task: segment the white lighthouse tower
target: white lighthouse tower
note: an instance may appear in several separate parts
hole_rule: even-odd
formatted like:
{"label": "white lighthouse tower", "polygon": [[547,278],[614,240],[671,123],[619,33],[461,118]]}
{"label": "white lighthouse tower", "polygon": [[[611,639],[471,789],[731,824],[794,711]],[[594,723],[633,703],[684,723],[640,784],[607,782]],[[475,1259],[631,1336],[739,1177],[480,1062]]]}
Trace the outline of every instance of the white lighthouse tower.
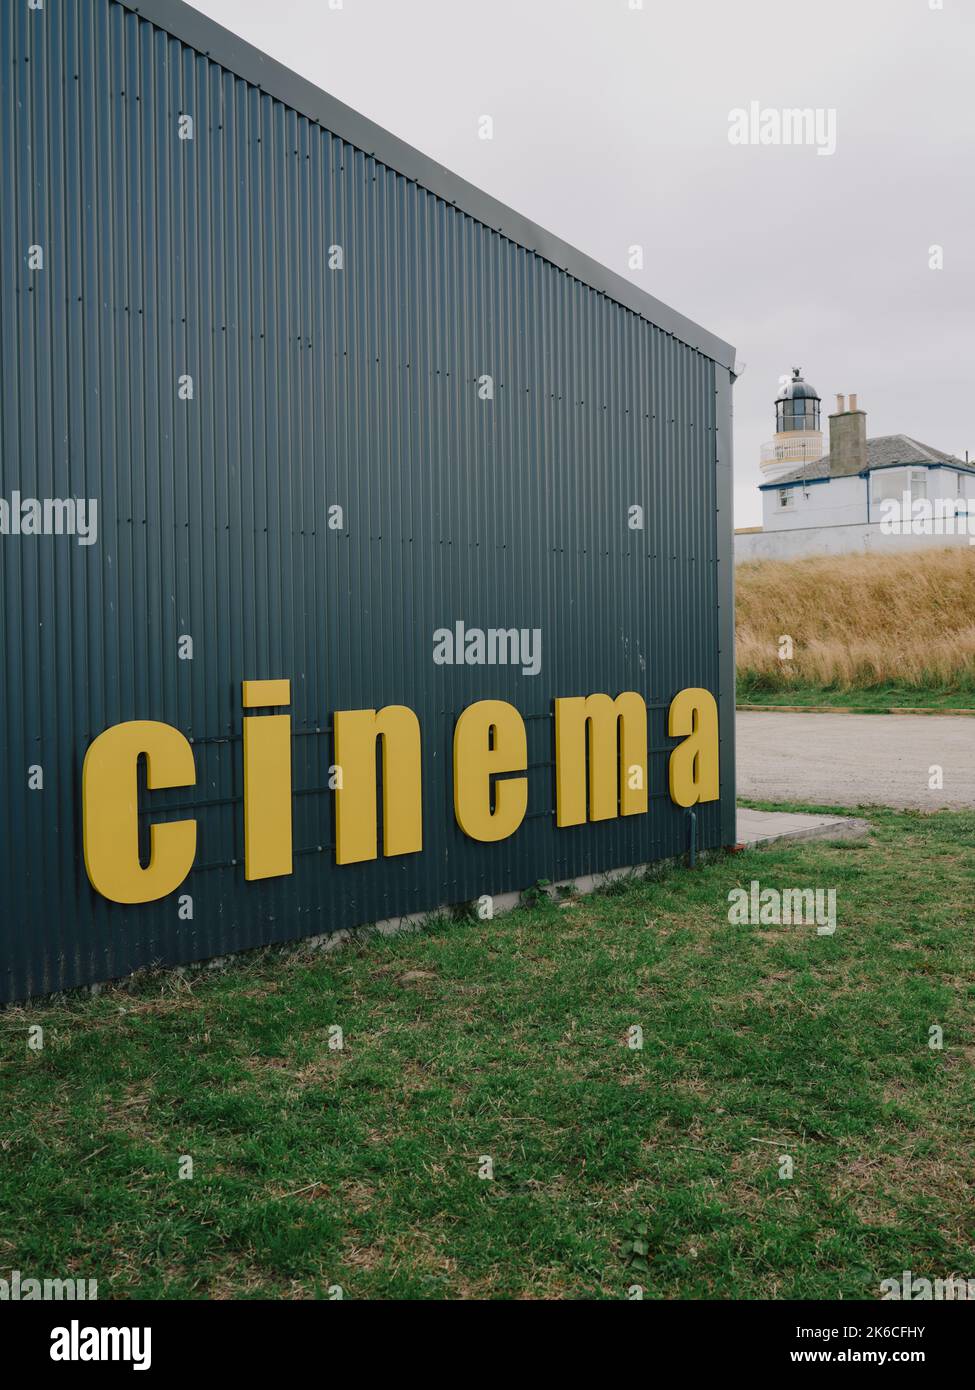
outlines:
{"label": "white lighthouse tower", "polygon": [[802,378],[800,368],[795,367],[791,379],[783,378],[780,392],[776,400],[776,432],[772,440],[763,446],[760,464],[763,483],[772,482],[807,463],[818,461],[823,456],[823,436],[820,424],[821,400],[816,389]]}

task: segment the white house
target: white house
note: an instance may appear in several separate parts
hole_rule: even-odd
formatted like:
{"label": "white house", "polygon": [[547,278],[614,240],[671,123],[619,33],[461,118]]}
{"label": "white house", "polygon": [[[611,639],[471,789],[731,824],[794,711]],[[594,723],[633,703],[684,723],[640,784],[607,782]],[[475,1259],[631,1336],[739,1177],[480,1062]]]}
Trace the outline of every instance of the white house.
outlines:
{"label": "white house", "polygon": [[858,407],[857,395],[837,396],[837,411],[829,416],[829,450],[824,454],[819,395],[796,368],[776,399],[776,434],[761,452],[763,526],[735,532],[735,561],[968,543],[975,535],[975,466],[902,434],[866,438],[866,413]]}

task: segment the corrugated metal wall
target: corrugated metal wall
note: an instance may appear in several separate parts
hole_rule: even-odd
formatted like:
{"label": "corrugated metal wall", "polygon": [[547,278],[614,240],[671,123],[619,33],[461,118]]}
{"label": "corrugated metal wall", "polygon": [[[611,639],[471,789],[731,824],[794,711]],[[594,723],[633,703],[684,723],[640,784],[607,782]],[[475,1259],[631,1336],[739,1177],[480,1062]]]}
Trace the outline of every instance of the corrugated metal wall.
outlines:
{"label": "corrugated metal wall", "polygon": [[[0,999],[11,999],[119,975],[151,962],[189,960],[680,852],[687,824],[667,795],[665,706],[682,686],[700,685],[731,699],[719,665],[719,602],[730,602],[730,513],[718,518],[718,437],[730,415],[726,368],[227,71],[114,0],[50,0],[39,13],[18,2],[0,6],[0,400],[0,496],[98,498],[98,543],[85,547],[69,536],[0,536]],[[81,857],[80,770],[88,744],[107,726],[137,717],[175,724],[196,746],[197,788],[145,797],[145,823],[195,815],[200,823],[192,921],[179,921],[175,897],[143,907],[113,906],[90,889]],[[331,712],[400,702],[417,711],[423,732],[424,848],[421,854],[338,868],[333,853]],[[626,689],[644,692],[650,706],[650,814],[562,831],[554,826],[552,697]],[[294,876],[250,885],[244,881],[240,680],[285,677],[293,681],[296,858]],[[512,839],[493,846],[467,841],[454,822],[450,771],[454,717],[471,700],[508,699],[527,717],[531,771],[528,819]],[[542,671],[433,665],[433,632],[462,618],[468,626],[542,629]],[[732,785],[699,812],[702,844],[726,841]],[[646,530],[628,530],[627,508],[644,507]],[[494,377],[494,401],[479,400],[477,378]],[[179,114],[193,116],[194,139],[178,139]],[[193,637],[193,661],[178,659],[180,636]],[[344,508],[341,532],[326,525],[331,505]],[[45,265],[31,271],[27,248],[40,245]],[[193,400],[180,400],[178,379],[193,377]],[[29,768],[43,769],[43,789],[29,790]],[[342,246],[344,268],[328,268],[332,246]]]}

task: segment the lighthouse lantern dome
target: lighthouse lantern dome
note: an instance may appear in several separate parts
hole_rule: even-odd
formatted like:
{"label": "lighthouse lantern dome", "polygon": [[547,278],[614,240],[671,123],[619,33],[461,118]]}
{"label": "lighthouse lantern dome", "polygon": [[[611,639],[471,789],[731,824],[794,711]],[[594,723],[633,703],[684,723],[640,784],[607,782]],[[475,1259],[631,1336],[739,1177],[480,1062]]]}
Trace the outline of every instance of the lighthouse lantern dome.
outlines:
{"label": "lighthouse lantern dome", "polygon": [[821,399],[815,387],[805,381],[802,377],[800,368],[796,367],[790,380],[786,381],[776,399],[776,429],[777,433],[799,431],[818,431],[820,427],[820,417]]}

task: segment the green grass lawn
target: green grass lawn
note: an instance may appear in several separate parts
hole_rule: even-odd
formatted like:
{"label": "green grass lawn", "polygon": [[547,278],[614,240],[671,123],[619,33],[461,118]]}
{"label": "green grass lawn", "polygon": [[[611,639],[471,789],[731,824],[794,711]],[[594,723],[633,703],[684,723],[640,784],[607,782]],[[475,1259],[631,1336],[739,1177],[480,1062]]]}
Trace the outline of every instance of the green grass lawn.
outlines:
{"label": "green grass lawn", "polygon": [[845,690],[833,687],[807,686],[769,688],[763,684],[739,678],[737,690],[738,704],[802,706],[829,706],[840,709],[881,712],[894,707],[901,708],[943,710],[975,710],[975,691],[930,687],[919,689],[904,685],[886,684],[874,687]]}
{"label": "green grass lawn", "polygon": [[[880,1281],[908,1269],[926,1277],[975,1276],[973,1138],[975,822],[971,814],[915,815],[876,811],[871,841],[809,844],[727,856],[561,905],[545,901],[490,923],[459,920],[321,955],[300,948],[241,957],[220,970],[153,976],[136,986],[0,1014],[0,1274],[98,1278],[101,1297],[325,1296],[337,1284],[348,1298],[623,1298],[635,1283],[651,1298],[877,1298]],[[763,886],[837,888],[839,928],[832,938],[807,927],[731,927],[727,891],[756,877]],[[44,1050],[27,1049],[28,1027],[44,1026]],[[643,1027],[642,1051],[625,1045],[632,1024]],[[943,1051],[928,1048],[930,1026],[944,1028]],[[329,1050],[330,1025],[343,1028],[345,1048]],[[194,1177],[179,1179],[180,1155],[193,1156]],[[480,1156],[492,1157],[494,1180],[478,1178]],[[792,1180],[778,1177],[781,1154],[794,1160]]]}

